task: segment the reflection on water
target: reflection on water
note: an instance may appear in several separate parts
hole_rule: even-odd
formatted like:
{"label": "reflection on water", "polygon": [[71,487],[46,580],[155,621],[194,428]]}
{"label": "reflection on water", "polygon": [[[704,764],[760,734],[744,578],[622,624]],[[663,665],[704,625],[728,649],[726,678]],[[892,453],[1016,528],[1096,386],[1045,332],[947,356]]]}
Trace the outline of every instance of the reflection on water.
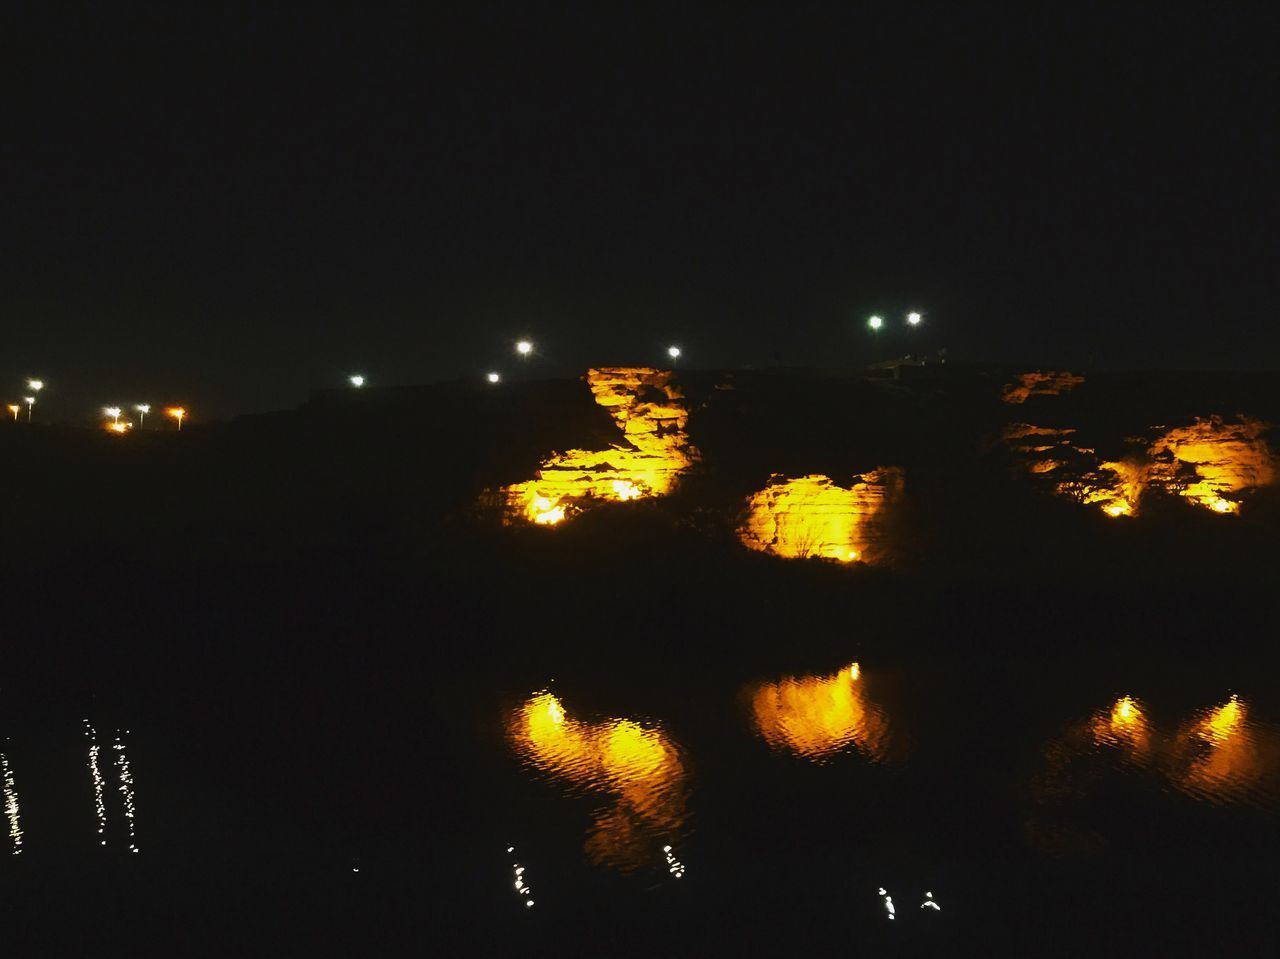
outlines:
{"label": "reflection on water", "polygon": [[135,808],[133,782],[131,771],[121,736],[117,733],[116,740],[113,748],[116,752],[116,760],[119,779],[119,784],[118,788],[121,794],[123,803],[123,809],[126,820],[130,852],[137,853],[135,826]]}
{"label": "reflection on water", "polygon": [[1127,695],[1119,699],[1108,711],[1096,713],[1091,722],[1094,743],[1098,746],[1112,746],[1123,750],[1130,762],[1146,762],[1150,748],[1150,730],[1146,715],[1142,707],[1133,697]]}
{"label": "reflection on water", "polygon": [[546,691],[534,695],[510,715],[507,732],[522,761],[573,790],[611,795],[613,803],[596,811],[584,846],[594,863],[627,871],[654,861],[662,850],[663,840],[678,834],[687,820],[685,767],[679,749],[660,726],[643,724],[629,719],[606,719],[593,724],[570,717],[557,697]]}
{"label": "reflection on water", "polygon": [[13,774],[6,753],[0,752],[0,783],[2,783],[5,814],[8,822],[11,844],[11,854],[15,856],[20,855],[22,851],[23,834],[20,819],[20,804]]}
{"label": "reflection on water", "polygon": [[1030,825],[1033,838],[1046,847],[1078,846],[1085,832],[1056,818],[1050,810],[1086,802],[1095,792],[1109,785],[1117,772],[1132,771],[1155,777],[1195,800],[1216,805],[1248,805],[1270,808],[1280,804],[1280,729],[1249,720],[1247,703],[1235,695],[1223,704],[1203,709],[1179,725],[1163,732],[1149,717],[1147,708],[1131,696],[1121,697],[1110,708],[1097,711],[1084,723],[1071,726],[1045,746],[1043,768],[1032,784],[1032,794],[1040,808]]}
{"label": "reflection on water", "polygon": [[97,742],[96,731],[87,719],[84,719],[85,731],[90,743],[88,755],[88,765],[94,789],[95,812],[97,820],[97,831],[100,838],[100,845],[105,846],[107,842],[106,837],[106,809],[104,797],[104,783],[99,762],[100,748]]}
{"label": "reflection on water", "polygon": [[[139,850],[136,841],[136,811],[134,781],[122,734],[118,730],[112,748],[115,755],[115,764],[118,783],[115,788],[120,794],[129,851],[136,854]],[[106,798],[106,781],[103,769],[103,759],[95,728],[86,718],[83,722],[86,737],[89,741],[89,746],[87,763],[94,792],[94,805],[100,846],[108,845],[107,829],[108,813]]]}
{"label": "reflection on water", "polygon": [[888,723],[883,713],[866,699],[860,667],[855,663],[829,676],[786,677],[778,681],[762,683],[749,693],[756,729],[769,745],[777,750],[788,751],[820,763],[851,745],[874,760],[882,760],[886,756]]}
{"label": "reflection on water", "polygon": [[[526,868],[513,859],[512,865],[513,873],[513,883],[516,894],[523,900],[526,907],[530,908],[534,906],[533,891],[525,876]],[[508,846],[507,854],[514,856],[515,850],[513,846]]]}
{"label": "reflection on water", "polygon": [[1171,757],[1170,775],[1176,785],[1193,798],[1219,803],[1239,803],[1264,805],[1274,800],[1280,792],[1280,730],[1249,721],[1245,702],[1234,696],[1224,704],[1204,710],[1179,730]]}

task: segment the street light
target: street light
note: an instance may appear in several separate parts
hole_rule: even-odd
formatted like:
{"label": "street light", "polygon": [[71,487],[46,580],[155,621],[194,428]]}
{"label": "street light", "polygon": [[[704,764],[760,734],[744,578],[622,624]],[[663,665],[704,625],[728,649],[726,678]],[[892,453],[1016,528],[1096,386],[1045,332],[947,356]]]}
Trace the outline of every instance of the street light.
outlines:
{"label": "street light", "polygon": [[364,376],[360,374],[354,374],[348,377],[348,378],[351,385],[356,388],[360,388],[364,386],[366,381]]}
{"label": "street light", "polygon": [[680,347],[673,345],[667,348],[667,355],[673,360],[678,359],[682,354]]}
{"label": "street light", "polygon": [[906,318],[909,325],[913,327],[917,326],[922,322],[923,316],[918,312],[909,312]]}
{"label": "street light", "polygon": [[487,381],[491,384],[498,384],[502,378],[498,372],[489,372],[486,377]]}
{"label": "street light", "polygon": [[868,320],[868,325],[871,330],[878,330],[882,328],[884,320],[878,315],[872,315]]}
{"label": "street light", "polygon": [[14,420],[16,423],[21,409],[20,404],[9,404],[7,408],[13,414]]}
{"label": "street light", "polygon": [[139,427],[143,428],[145,424],[145,417],[151,410],[150,404],[136,404],[134,408],[139,414]]}
{"label": "street light", "polygon": [[43,388],[44,384],[41,379],[28,379],[27,384],[33,395],[24,398],[28,405],[28,422],[31,422],[32,411],[36,397]]}
{"label": "street light", "polygon": [[105,407],[104,412],[107,416],[112,417],[114,424],[118,424],[122,409],[119,407]]}
{"label": "street light", "polygon": [[187,412],[183,407],[171,407],[166,410],[166,414],[172,418],[176,419],[178,427],[178,431],[181,431],[183,420]]}
{"label": "street light", "polygon": [[516,352],[523,357],[527,357],[531,355],[533,351],[533,343],[527,339],[518,341],[515,345]]}

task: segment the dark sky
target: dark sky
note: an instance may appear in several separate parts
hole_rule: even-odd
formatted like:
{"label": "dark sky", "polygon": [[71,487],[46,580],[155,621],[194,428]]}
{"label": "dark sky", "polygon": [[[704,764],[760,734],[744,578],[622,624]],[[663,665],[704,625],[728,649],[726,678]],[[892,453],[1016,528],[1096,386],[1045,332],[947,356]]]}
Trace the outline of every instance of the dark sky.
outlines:
{"label": "dark sky", "polygon": [[513,367],[510,341],[531,334],[544,353],[528,371],[568,375],[594,362],[658,361],[667,342],[681,342],[692,365],[855,364],[870,358],[865,316],[924,309],[930,340],[958,357],[1101,366],[1277,367],[1277,83],[1274,30],[1264,7],[1151,5],[1143,13],[1090,2],[926,10],[901,4],[466,4],[442,13],[432,4],[322,6],[318,3],[139,6],[114,2],[77,15],[52,14],[49,3],[7,3],[1,18],[0,378],[15,397],[28,374],[48,380],[46,406],[70,419],[107,401],[181,399],[210,416],[287,406],[361,368],[377,383],[416,383]]}

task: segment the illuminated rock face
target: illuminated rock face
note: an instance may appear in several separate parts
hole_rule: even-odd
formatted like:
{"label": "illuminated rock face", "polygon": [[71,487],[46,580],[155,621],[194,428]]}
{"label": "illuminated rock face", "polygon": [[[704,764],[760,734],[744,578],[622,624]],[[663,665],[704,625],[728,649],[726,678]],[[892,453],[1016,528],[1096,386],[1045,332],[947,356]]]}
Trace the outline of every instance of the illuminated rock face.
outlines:
{"label": "illuminated rock face", "polygon": [[860,476],[850,488],[838,486],[826,475],[813,475],[792,479],[774,475],[767,487],[749,497],[746,518],[737,530],[741,542],[750,548],[786,558],[817,557],[845,562],[864,560],[877,544],[871,521],[889,500],[901,493],[902,472],[895,468],[882,468]]}
{"label": "illuminated rock face", "polygon": [[624,501],[664,495],[671,491],[679,474],[693,462],[698,453],[687,443],[687,407],[670,371],[639,367],[635,368],[598,368],[589,370],[585,378],[598,404],[607,410],[623,433],[623,441],[604,451],[573,450],[554,454],[543,462],[535,479],[505,487],[507,522],[529,522],[540,525],[556,525],[580,512],[593,501]]}
{"label": "illuminated rock face", "polygon": [[1065,372],[1047,371],[1036,371],[1020,374],[1016,377],[1014,382],[1006,385],[1002,395],[1003,402],[1011,404],[1021,404],[1034,395],[1057,395],[1070,390],[1085,381],[1084,377]]}
{"label": "illuminated rock face", "polygon": [[657,861],[659,847],[674,840],[687,820],[685,768],[678,748],[661,727],[625,719],[608,719],[591,724],[569,716],[556,695],[541,691],[512,712],[506,728],[514,749],[524,762],[573,791],[607,795],[614,801],[596,812],[584,846],[590,859],[597,864],[626,871]]}
{"label": "illuminated rock face", "polygon": [[[1226,423],[1219,417],[1197,420],[1188,426],[1171,429],[1158,438],[1148,451],[1153,460],[1150,476],[1151,483],[1161,485],[1205,507],[1224,513],[1239,512],[1239,502],[1231,495],[1271,484],[1275,478],[1274,458],[1263,436],[1269,424],[1244,416],[1236,423]],[[1189,466],[1195,477],[1189,481],[1181,480]]]}
{"label": "illuminated rock face", "polygon": [[771,747],[817,762],[822,762],[851,746],[875,760],[883,759],[886,752],[888,724],[881,712],[867,701],[859,666],[855,663],[829,676],[786,677],[776,682],[762,683],[749,693],[755,729]]}
{"label": "illuminated rock face", "polygon": [[1269,424],[1246,417],[1230,423],[1217,416],[1163,431],[1148,445],[1141,437],[1130,441],[1135,447],[1133,454],[1121,460],[1102,461],[1092,449],[1073,444],[1073,431],[1013,423],[1003,434],[1011,449],[1020,454],[1031,473],[1053,479],[1056,493],[1099,507],[1112,517],[1135,515],[1144,492],[1154,488],[1220,513],[1237,513],[1240,508],[1240,495],[1275,482],[1275,459],[1263,436]]}

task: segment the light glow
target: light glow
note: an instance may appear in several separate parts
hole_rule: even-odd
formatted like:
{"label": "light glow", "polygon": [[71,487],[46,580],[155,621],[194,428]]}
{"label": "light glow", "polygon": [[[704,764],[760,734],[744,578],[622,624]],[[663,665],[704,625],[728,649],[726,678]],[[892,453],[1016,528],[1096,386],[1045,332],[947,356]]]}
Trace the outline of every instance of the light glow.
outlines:
{"label": "light glow", "polygon": [[882,328],[884,322],[882,317],[878,315],[872,315],[868,320],[868,325],[871,330],[878,330]]}
{"label": "light glow", "polygon": [[667,348],[667,355],[672,359],[679,359],[682,354],[680,347],[674,345]]}
{"label": "light glow", "polygon": [[827,762],[836,754],[852,746],[876,761],[886,757],[888,724],[883,714],[867,700],[858,664],[854,663],[836,673],[826,676],[785,677],[775,682],[762,682],[749,692],[756,731],[771,747],[816,762]]}
{"label": "light glow", "polygon": [[906,315],[907,323],[911,326],[918,326],[922,321],[922,315],[918,312],[911,312]]}
{"label": "light glow", "polygon": [[11,855],[16,856],[22,854],[23,832],[21,826],[19,797],[13,774],[6,753],[0,752],[0,783],[3,789],[4,808],[9,828],[9,836],[12,844]]}
{"label": "light glow", "polygon": [[20,404],[9,404],[7,408],[13,415],[14,421],[17,421],[21,408]]}
{"label": "light glow", "polygon": [[178,426],[178,430],[181,431],[183,421],[188,412],[182,407],[171,407],[165,410],[166,415],[176,420]]}
{"label": "light glow", "polygon": [[360,388],[364,386],[366,381],[364,376],[359,374],[353,374],[348,377],[349,383],[356,388]]}
{"label": "light glow", "polygon": [[557,525],[601,501],[623,502],[665,495],[673,488],[679,474],[693,462],[697,454],[686,439],[687,409],[670,371],[642,368],[602,368],[589,370],[586,378],[597,404],[606,409],[623,433],[624,441],[604,450],[568,450],[543,460],[535,479],[505,487],[506,523],[528,522],[544,526]]}
{"label": "light glow", "polygon": [[873,520],[887,502],[896,497],[902,485],[901,472],[892,468],[882,468],[860,476],[847,488],[836,485],[828,476],[816,474],[791,479],[775,474],[765,488],[754,494],[747,501],[747,516],[738,529],[738,538],[746,547],[784,558],[820,558],[849,563],[863,559],[874,539]]}
{"label": "light glow", "polygon": [[[660,725],[610,717],[593,723],[571,717],[555,695],[545,690],[534,695],[511,713],[506,727],[514,749],[525,763],[576,792],[600,793],[610,798],[611,804],[596,811],[585,843],[589,858],[598,864],[628,872],[654,861],[656,845],[681,830],[687,817],[685,794],[686,773],[679,749]],[[662,849],[672,876],[685,870],[672,856],[669,840]]]}
{"label": "light glow", "polygon": [[28,379],[27,384],[29,389],[35,392],[38,392],[43,389],[44,383],[41,379]]}
{"label": "light glow", "polygon": [[516,352],[520,355],[526,357],[531,355],[533,351],[533,343],[528,340],[519,340],[515,346]]}
{"label": "light glow", "polygon": [[498,384],[501,380],[501,375],[497,372],[489,372],[486,377],[487,381],[491,384]]}

